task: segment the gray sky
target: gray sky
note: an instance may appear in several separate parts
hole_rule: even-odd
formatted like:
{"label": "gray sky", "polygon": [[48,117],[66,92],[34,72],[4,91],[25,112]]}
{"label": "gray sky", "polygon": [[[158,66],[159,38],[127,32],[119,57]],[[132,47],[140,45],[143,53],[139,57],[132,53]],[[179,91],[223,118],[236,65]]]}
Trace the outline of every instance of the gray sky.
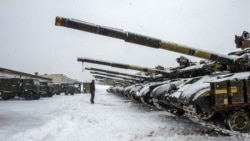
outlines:
{"label": "gray sky", "polygon": [[[145,0],[35,0],[1,0],[0,3],[0,66],[6,68],[12,69],[29,73],[39,72],[39,74],[46,74],[62,73],[74,79],[85,81],[89,81],[91,77],[87,70],[82,73],[82,64],[76,61],[78,57],[85,57],[103,60],[147,67],[153,67],[160,65],[167,67],[174,67],[178,65],[175,60],[180,54],[175,53],[159,49],[154,49],[124,42],[124,41],[61,27],[54,26],[55,17],[60,16],[70,18],[74,18],[93,23],[117,28],[161,39],[165,41],[170,41],[209,51],[225,54],[235,49],[234,40],[234,34],[241,35],[243,30],[249,31],[250,20],[249,16],[250,12],[250,0]],[[91,64],[84,64],[84,67],[97,67],[110,70],[115,68]],[[193,60],[199,61],[199,59],[192,57],[187,57]],[[125,70],[119,69],[114,69],[124,72],[132,72]]]}

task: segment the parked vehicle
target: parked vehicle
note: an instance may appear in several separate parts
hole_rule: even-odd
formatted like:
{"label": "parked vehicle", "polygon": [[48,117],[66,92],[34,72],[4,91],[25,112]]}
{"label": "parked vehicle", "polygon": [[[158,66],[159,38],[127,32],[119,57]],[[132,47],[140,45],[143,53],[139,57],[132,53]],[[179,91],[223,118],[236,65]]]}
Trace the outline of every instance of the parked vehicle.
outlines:
{"label": "parked vehicle", "polygon": [[28,79],[10,78],[0,78],[0,95],[3,100],[7,100],[16,97],[16,96],[21,97],[27,100],[39,99],[40,97],[40,81],[35,79]]}

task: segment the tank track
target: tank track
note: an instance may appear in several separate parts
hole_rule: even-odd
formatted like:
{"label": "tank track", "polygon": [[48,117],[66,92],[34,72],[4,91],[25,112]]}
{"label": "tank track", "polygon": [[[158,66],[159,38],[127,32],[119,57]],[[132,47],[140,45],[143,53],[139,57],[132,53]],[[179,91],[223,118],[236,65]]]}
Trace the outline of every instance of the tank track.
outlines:
{"label": "tank track", "polygon": [[198,115],[194,106],[192,105],[188,106],[183,106],[185,112],[185,116],[191,120],[192,121],[208,128],[209,129],[214,131],[218,133],[219,134],[229,136],[237,136],[241,134],[240,132],[229,130],[221,127],[214,124],[213,124],[212,120],[211,122],[208,122],[202,119],[200,119]]}

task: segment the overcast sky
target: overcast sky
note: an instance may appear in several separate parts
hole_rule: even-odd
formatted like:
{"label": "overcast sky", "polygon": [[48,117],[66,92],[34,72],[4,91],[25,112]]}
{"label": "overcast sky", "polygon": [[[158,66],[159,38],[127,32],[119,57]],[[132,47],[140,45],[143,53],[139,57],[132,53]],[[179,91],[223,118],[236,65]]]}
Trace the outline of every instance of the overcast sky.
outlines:
{"label": "overcast sky", "polygon": [[[81,72],[83,67],[81,63],[77,62],[77,57],[85,57],[108,61],[141,66],[153,68],[158,65],[169,67],[174,67],[178,65],[175,60],[180,54],[175,53],[160,49],[155,49],[129,43],[120,40],[61,27],[54,26],[55,17],[60,16],[68,18],[73,18],[101,25],[113,27],[161,39],[165,41],[170,41],[209,51],[225,54],[235,49],[234,38],[234,34],[241,35],[243,30],[250,31],[250,0],[0,0],[0,67],[12,69],[29,73],[39,72],[39,74],[49,74],[62,73],[74,79],[85,81],[92,79],[88,71]],[[114,71],[114,68],[104,66],[89,64],[84,64],[84,67],[96,67]],[[200,59],[189,57],[192,60],[199,61]],[[128,72],[130,71],[119,69],[120,72]]]}

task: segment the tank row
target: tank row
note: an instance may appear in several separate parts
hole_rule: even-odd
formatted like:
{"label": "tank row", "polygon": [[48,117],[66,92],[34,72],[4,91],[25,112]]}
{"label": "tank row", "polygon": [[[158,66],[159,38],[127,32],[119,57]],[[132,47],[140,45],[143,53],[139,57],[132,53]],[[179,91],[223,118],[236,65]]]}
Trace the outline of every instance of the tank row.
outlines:
{"label": "tank row", "polygon": [[56,17],[55,25],[62,26],[119,39],[132,43],[153,48],[166,50],[197,57],[206,60],[203,62],[195,63],[183,57],[178,58],[176,59],[180,65],[168,71],[164,70],[147,68],[136,66],[117,63],[112,63],[94,59],[84,58],[77,58],[78,61],[98,64],[127,69],[142,71],[157,74],[152,79],[144,78],[140,78],[140,81],[129,80],[133,81],[129,83],[120,82],[115,86],[108,89],[109,92],[125,96],[129,98],[170,112],[177,115],[183,115],[187,117],[191,120],[199,123],[205,126],[224,132],[231,133],[235,131],[242,132],[249,132],[250,126],[250,63],[249,52],[250,42],[249,38],[250,34],[245,30],[241,36],[235,36],[235,43],[237,48],[241,48],[241,50],[234,52],[232,52],[227,55],[217,53],[213,53],[187,46],[165,41],[147,36],[125,31],[89,23],[82,21],[59,17]]}
{"label": "tank row", "polygon": [[39,81],[38,79],[34,79],[14,78],[0,78],[0,98],[3,100],[7,100],[12,99],[16,97],[23,98],[26,100],[36,100],[41,98],[39,97],[51,97],[56,94],[58,95],[62,93],[74,95],[76,93],[80,93],[81,91],[81,83],[68,83],[56,84],[51,82],[45,81]]}

